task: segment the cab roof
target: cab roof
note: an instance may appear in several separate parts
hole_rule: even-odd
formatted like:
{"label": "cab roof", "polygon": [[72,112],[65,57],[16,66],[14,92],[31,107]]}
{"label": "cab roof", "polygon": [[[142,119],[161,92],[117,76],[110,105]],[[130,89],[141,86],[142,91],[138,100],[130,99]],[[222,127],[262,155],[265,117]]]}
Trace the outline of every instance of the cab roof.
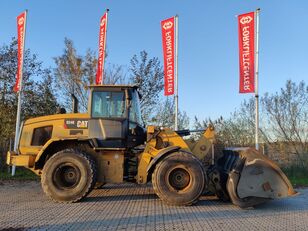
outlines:
{"label": "cab roof", "polygon": [[90,89],[97,88],[129,88],[138,89],[138,86],[136,85],[90,85],[89,87]]}

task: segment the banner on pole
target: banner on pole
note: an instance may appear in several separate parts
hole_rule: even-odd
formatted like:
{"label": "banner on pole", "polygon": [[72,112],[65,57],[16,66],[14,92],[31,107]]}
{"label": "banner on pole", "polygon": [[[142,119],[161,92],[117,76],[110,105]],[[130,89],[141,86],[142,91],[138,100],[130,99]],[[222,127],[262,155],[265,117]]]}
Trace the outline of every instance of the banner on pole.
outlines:
{"label": "banner on pole", "polygon": [[162,36],[163,49],[164,65],[164,95],[168,96],[169,95],[173,95],[174,93],[175,69],[175,37],[174,33],[175,29],[175,18],[173,17],[168,19],[161,21]]}
{"label": "banner on pole", "polygon": [[17,92],[21,90],[22,73],[23,65],[24,46],[25,40],[25,32],[26,20],[26,16],[27,12],[26,11],[22,13],[17,17],[17,65],[16,82],[14,87],[14,91]]}
{"label": "banner on pole", "polygon": [[238,16],[238,22],[239,44],[239,72],[240,76],[239,91],[241,93],[253,93],[255,90],[255,66],[254,68],[255,62],[255,49],[254,45],[255,41],[255,15],[254,11],[249,13],[243,14]]}
{"label": "banner on pole", "polygon": [[108,9],[102,17],[101,17],[100,21],[99,40],[99,51],[97,68],[96,77],[96,84],[103,84],[104,65],[105,57],[106,39],[107,25],[108,13]]}

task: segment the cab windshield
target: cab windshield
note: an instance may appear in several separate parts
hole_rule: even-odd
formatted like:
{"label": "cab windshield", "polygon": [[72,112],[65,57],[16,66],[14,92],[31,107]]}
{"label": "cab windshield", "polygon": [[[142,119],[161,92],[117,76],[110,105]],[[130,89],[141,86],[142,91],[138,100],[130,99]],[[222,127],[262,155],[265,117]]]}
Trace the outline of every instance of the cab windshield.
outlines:
{"label": "cab windshield", "polygon": [[124,118],[125,116],[125,96],[124,92],[114,92],[110,91],[106,92],[102,91],[95,91],[97,92],[93,92],[92,99],[92,117],[98,118],[99,117],[103,117]]}

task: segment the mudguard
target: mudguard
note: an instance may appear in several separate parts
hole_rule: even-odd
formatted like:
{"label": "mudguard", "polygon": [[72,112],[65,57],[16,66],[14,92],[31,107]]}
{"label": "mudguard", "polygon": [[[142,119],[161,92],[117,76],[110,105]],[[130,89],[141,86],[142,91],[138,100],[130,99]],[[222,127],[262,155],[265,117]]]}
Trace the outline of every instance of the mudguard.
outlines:
{"label": "mudguard", "polygon": [[158,161],[164,156],[171,153],[179,150],[181,148],[178,146],[172,146],[168,147],[159,152],[155,158],[154,157],[147,168],[147,172],[150,172]]}

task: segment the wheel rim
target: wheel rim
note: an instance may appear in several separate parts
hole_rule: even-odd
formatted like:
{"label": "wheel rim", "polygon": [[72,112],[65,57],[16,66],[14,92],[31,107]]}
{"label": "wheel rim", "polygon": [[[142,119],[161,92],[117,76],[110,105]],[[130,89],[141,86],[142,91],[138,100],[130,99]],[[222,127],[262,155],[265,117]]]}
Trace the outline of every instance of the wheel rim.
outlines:
{"label": "wheel rim", "polygon": [[190,175],[188,171],[182,168],[176,168],[172,170],[171,170],[169,174],[169,182],[170,186],[174,188],[176,190],[182,190],[186,188],[189,185],[190,181]]}
{"label": "wheel rim", "polygon": [[73,188],[79,183],[81,178],[81,174],[79,168],[73,164],[71,163],[63,163],[57,167],[53,174],[53,182],[55,186],[59,189],[69,189]]}

